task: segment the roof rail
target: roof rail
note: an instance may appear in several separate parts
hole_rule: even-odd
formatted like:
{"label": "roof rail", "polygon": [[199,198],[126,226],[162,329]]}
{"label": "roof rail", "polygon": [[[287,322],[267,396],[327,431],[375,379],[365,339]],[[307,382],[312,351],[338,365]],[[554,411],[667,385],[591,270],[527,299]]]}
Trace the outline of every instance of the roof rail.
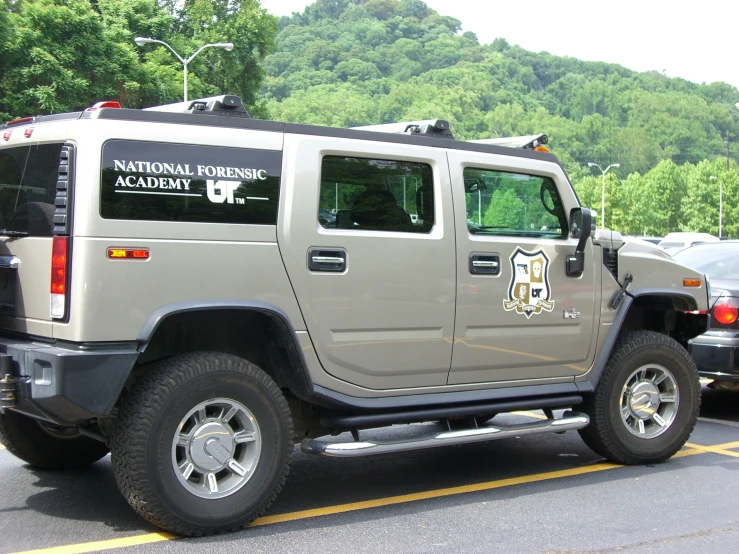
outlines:
{"label": "roof rail", "polygon": [[431,120],[405,122],[355,127],[351,129],[358,130],[399,134],[404,134],[440,138],[455,139],[450,130],[448,121],[439,119]]}
{"label": "roof rail", "polygon": [[496,145],[515,148],[534,149],[539,146],[547,144],[548,140],[548,136],[545,134],[539,134],[537,135],[511,137],[506,137],[485,139],[473,140],[467,142],[482,144]]}
{"label": "roof rail", "polygon": [[230,95],[223,95],[221,96],[211,97],[176,103],[145,108],[146,111],[155,111],[198,114],[251,118],[249,114],[246,110],[241,100],[238,96]]}

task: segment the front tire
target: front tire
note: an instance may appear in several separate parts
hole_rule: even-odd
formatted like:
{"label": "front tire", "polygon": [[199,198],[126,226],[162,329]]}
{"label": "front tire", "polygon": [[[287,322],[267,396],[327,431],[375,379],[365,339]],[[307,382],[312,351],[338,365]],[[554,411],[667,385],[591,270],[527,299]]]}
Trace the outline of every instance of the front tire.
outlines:
{"label": "front tire", "polygon": [[74,428],[61,428],[31,418],[8,409],[4,414],[0,415],[0,441],[10,453],[36,468],[51,470],[76,469],[87,467],[108,454],[108,448],[104,443],[79,434]]}
{"label": "front tire", "polygon": [[673,339],[659,333],[647,331],[625,333],[617,342],[595,392],[586,398],[579,410],[590,416],[591,425],[578,431],[586,444],[597,453],[614,462],[631,465],[663,462],[680,450],[692,432],[697,420],[700,404],[700,387],[697,369],[689,353]]}
{"label": "front tire", "polygon": [[231,355],[207,352],[195,352],[176,356],[160,363],[137,382],[121,403],[111,446],[113,467],[119,487],[127,501],[143,518],[166,530],[183,536],[197,536],[225,532],[243,528],[265,511],[276,497],[286,480],[293,448],[293,428],[287,403],[279,388],[269,376],[252,363]]}

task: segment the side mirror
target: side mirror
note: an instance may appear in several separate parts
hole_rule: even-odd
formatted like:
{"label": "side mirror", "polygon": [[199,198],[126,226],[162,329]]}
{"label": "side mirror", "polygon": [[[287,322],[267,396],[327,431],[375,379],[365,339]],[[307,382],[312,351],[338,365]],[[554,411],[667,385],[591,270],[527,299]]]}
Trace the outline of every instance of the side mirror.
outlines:
{"label": "side mirror", "polygon": [[591,209],[578,207],[571,210],[569,219],[570,233],[571,238],[580,238],[574,255],[567,256],[565,261],[566,265],[566,275],[576,277],[581,275],[584,270],[585,248],[592,232],[593,215]]}
{"label": "side mirror", "polygon": [[465,191],[467,193],[478,192],[487,189],[485,182],[480,179],[473,178],[464,179]]}

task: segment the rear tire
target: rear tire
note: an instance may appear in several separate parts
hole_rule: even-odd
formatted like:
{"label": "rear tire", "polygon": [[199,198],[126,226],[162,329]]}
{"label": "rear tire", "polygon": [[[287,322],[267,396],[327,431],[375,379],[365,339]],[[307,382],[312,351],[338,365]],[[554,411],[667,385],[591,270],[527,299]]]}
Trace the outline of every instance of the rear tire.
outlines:
{"label": "rear tire", "polygon": [[195,352],[176,356],[160,363],[140,379],[122,401],[111,443],[113,468],[121,492],[132,507],[148,521],[168,531],[185,536],[198,536],[224,532],[243,528],[265,511],[276,497],[285,482],[293,449],[293,426],[286,400],[273,380],[253,363],[231,355],[208,352]]}
{"label": "rear tire", "polygon": [[13,411],[8,410],[0,416],[0,441],[10,453],[36,468],[52,470],[85,468],[108,454],[108,447],[100,441],[81,435],[72,428],[58,428]]}
{"label": "rear tire", "polygon": [[586,444],[597,453],[614,462],[630,465],[656,463],[664,461],[680,450],[692,432],[697,420],[700,404],[700,387],[697,369],[689,353],[673,339],[659,333],[647,331],[625,333],[616,344],[596,390],[578,409],[590,416],[591,425],[578,431]]}

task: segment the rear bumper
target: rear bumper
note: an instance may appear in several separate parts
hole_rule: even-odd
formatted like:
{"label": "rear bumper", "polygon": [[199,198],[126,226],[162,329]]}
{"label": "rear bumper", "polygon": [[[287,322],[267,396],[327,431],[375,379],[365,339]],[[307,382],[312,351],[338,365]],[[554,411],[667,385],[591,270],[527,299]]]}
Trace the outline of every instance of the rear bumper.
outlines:
{"label": "rear bumper", "polygon": [[139,354],[133,345],[87,348],[83,345],[74,345],[68,348],[27,340],[18,340],[0,336],[0,354],[2,365],[8,373],[5,378],[3,407],[62,425],[68,425],[110,414]]}
{"label": "rear bumper", "polygon": [[699,371],[699,376],[717,380],[724,380],[739,381],[739,336],[722,332],[713,332],[709,332],[699,336],[689,342],[691,353]]}

